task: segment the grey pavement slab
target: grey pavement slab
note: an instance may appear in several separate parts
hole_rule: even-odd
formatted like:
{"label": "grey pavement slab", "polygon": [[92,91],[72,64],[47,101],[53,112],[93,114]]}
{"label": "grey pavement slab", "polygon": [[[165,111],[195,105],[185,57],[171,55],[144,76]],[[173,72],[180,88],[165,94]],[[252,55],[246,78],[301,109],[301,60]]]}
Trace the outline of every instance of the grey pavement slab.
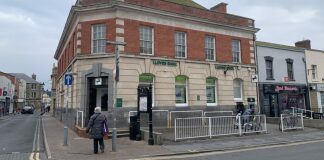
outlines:
{"label": "grey pavement slab", "polygon": [[46,115],[43,119],[44,126],[46,130],[48,140],[53,159],[61,160],[98,159],[98,160],[105,159],[130,159],[160,155],[165,155],[178,154],[192,152],[198,152],[216,150],[236,149],[278,144],[289,143],[319,139],[324,139],[324,131],[310,128],[305,128],[305,130],[300,130],[281,133],[279,130],[277,125],[268,125],[268,134],[256,134],[240,136],[220,137],[212,139],[196,140],[192,140],[177,142],[172,141],[172,138],[165,144],[161,146],[148,146],[146,141],[131,141],[127,138],[117,138],[117,152],[111,152],[111,139],[105,141],[106,149],[105,153],[96,155],[92,154],[92,140],[78,137],[73,131],[69,130],[69,135],[68,146],[63,146],[63,129],[64,125],[59,121],[54,118]]}
{"label": "grey pavement slab", "polygon": [[63,146],[63,129],[64,125],[54,118],[47,116],[43,116],[43,122],[50,150],[52,154],[52,159],[61,160],[82,160],[95,159],[99,160],[104,159],[108,159],[112,160],[117,159],[127,159],[138,158],[151,155],[164,154],[170,153],[167,150],[160,146],[151,146],[147,145],[147,142],[141,141],[130,141],[129,138],[117,138],[117,152],[111,152],[111,140],[105,140],[105,147],[106,145],[105,153],[101,154],[93,154],[93,149],[92,147],[93,143],[91,139],[83,138],[78,137],[72,130],[69,130],[68,139],[68,146]]}

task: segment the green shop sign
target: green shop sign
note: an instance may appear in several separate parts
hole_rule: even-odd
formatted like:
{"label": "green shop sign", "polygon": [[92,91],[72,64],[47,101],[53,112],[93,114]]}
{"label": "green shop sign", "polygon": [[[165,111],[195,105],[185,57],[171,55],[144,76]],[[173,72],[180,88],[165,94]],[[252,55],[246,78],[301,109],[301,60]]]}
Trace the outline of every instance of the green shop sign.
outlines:
{"label": "green shop sign", "polygon": [[173,61],[163,60],[152,60],[152,61],[154,65],[169,66],[173,66],[171,67],[177,66],[177,62]]}
{"label": "green shop sign", "polygon": [[225,65],[215,65],[216,70],[217,69],[224,70],[234,70],[235,66]]}

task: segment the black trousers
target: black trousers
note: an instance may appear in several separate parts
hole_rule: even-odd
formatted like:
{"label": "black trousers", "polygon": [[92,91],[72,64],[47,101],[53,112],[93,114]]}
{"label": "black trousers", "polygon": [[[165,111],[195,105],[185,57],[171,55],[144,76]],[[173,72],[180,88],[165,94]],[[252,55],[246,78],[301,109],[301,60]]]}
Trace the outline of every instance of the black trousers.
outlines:
{"label": "black trousers", "polygon": [[101,151],[102,150],[104,150],[105,146],[104,147],[104,142],[103,138],[99,138],[101,139],[93,139],[94,145],[93,144],[94,148],[94,153],[98,153],[98,143],[99,143]]}

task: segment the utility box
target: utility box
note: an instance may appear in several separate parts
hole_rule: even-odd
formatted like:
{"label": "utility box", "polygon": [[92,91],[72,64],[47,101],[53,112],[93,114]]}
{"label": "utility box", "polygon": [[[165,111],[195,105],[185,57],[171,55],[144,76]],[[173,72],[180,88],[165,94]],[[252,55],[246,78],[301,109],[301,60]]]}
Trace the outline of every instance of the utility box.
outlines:
{"label": "utility box", "polygon": [[138,132],[137,121],[137,116],[130,116],[130,120],[129,131],[130,140],[136,140],[136,135],[137,135],[139,131]]}

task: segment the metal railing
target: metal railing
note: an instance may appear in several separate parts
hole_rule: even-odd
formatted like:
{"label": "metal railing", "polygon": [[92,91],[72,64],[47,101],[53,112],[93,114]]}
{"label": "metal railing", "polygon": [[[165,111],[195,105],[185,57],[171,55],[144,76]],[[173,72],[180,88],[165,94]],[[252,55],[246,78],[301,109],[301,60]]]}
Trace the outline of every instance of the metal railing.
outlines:
{"label": "metal railing", "polygon": [[293,115],[294,114],[298,113],[302,113],[303,118],[304,117],[307,117],[309,114],[310,112],[310,114],[309,118],[312,119],[313,119],[313,115],[314,111],[310,110],[303,109],[294,107],[291,107]]}
{"label": "metal railing", "polygon": [[208,111],[204,112],[204,117],[209,117],[224,116],[233,116],[234,115],[233,111]]}
{"label": "metal railing", "polygon": [[303,116],[303,114],[301,113],[297,113],[293,114],[281,114],[281,120],[279,126],[279,130],[283,132],[289,130],[300,129],[304,129]]}
{"label": "metal railing", "polygon": [[169,121],[168,128],[170,128],[174,126],[175,119],[178,118],[184,118],[199,117],[203,117],[203,110],[190,110],[188,111],[170,111],[169,114]]}
{"label": "metal railing", "polygon": [[[169,123],[169,111],[167,110],[152,110],[153,122],[154,127],[163,127],[167,128]],[[141,126],[146,127],[148,127],[148,123],[149,119],[148,114],[141,114],[140,120],[141,122]],[[129,111],[128,119],[128,123],[130,123],[130,118],[131,116],[135,116],[137,115],[137,111]]]}
{"label": "metal railing", "polygon": [[266,119],[265,115],[243,116],[238,115],[236,116],[229,116],[209,117],[205,117],[183,118],[176,118],[174,127],[175,129],[175,141],[185,139],[190,139],[206,137],[213,138],[211,137],[230,135],[241,135],[247,133],[258,133],[267,132]]}
{"label": "metal railing", "polygon": [[79,126],[79,113],[81,113],[81,128],[84,128],[84,111],[77,111],[76,121],[76,125]]}

